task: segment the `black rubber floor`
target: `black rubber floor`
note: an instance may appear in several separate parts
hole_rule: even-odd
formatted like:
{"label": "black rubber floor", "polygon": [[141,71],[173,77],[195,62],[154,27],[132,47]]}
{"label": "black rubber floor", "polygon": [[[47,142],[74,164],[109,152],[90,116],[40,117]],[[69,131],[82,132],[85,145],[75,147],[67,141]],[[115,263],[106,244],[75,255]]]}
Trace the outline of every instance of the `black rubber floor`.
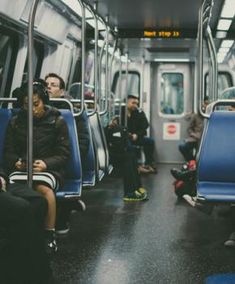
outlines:
{"label": "black rubber floor", "polygon": [[126,284],[177,283],[194,284],[203,283],[207,276],[219,273],[235,272],[235,249],[227,249],[222,245],[235,226],[235,221],[233,227],[231,218],[218,216],[218,209],[214,210],[212,215],[208,216],[182,201],[177,200],[172,187],[173,180],[169,172],[171,165],[159,165],[159,173],[155,175],[150,175],[143,178],[143,183],[149,191],[149,201],[125,204],[122,200],[122,184],[120,179],[108,177],[94,189],[83,192],[83,199],[87,206],[87,211],[73,214],[71,220],[71,231],[67,237],[59,240],[59,251],[52,261],[52,266],[58,283],[83,284]]}

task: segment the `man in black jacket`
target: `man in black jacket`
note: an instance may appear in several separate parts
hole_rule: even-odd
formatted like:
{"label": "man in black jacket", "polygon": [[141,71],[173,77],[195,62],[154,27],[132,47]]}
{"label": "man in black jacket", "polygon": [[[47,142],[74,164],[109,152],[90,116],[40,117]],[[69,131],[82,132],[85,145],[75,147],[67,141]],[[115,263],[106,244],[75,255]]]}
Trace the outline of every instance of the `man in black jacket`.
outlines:
{"label": "man in black jacket", "polygon": [[128,144],[128,134],[125,128],[119,125],[117,117],[114,117],[109,124],[105,129],[105,133],[107,140],[110,157],[111,162],[115,167],[119,169],[123,180],[123,184],[124,194],[123,200],[128,202],[137,201],[142,201],[147,200],[147,191],[143,188],[137,168],[138,166],[136,156],[133,151],[130,151]]}
{"label": "man in black jacket", "polygon": [[156,172],[153,155],[154,149],[154,140],[151,138],[146,136],[149,125],[147,118],[143,110],[139,109],[138,107],[139,101],[137,97],[130,95],[128,96],[127,109],[127,128],[129,133],[129,137],[131,141],[132,145],[136,145],[143,146],[143,148],[145,156],[145,167],[148,171],[149,172]]}

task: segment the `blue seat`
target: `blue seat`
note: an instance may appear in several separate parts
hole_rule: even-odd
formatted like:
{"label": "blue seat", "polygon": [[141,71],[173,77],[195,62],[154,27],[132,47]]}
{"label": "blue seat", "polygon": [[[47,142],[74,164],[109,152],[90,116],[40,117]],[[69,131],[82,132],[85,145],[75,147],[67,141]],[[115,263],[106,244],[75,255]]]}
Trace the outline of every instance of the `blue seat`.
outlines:
{"label": "blue seat", "polygon": [[[78,145],[78,141],[75,122],[72,113],[68,110],[60,110],[62,115],[65,120],[68,127],[71,151],[71,156],[67,166],[65,164],[66,172],[66,177],[64,186],[57,191],[56,195],[58,198],[67,197],[80,197],[82,188],[82,177],[80,155]],[[10,119],[12,118],[12,114],[16,111],[11,109],[0,109],[0,166],[3,166],[3,151],[5,136],[6,129]]]}
{"label": "blue seat", "polygon": [[96,161],[93,144],[92,141],[92,135],[90,123],[89,118],[86,111],[83,111],[81,115],[81,119],[82,121],[86,126],[89,132],[90,140],[88,152],[86,157],[83,162],[82,167],[82,184],[84,187],[89,186],[93,186],[95,185],[96,175]]}
{"label": "blue seat", "polygon": [[198,200],[218,203],[223,202],[235,202],[235,133],[234,129],[235,123],[235,112],[216,111],[211,114],[203,134],[199,156],[198,169],[197,196]]}
{"label": "blue seat", "polygon": [[98,112],[96,112],[91,116],[89,118],[92,131],[94,146],[98,164],[97,180],[101,180],[105,174],[109,174],[112,170],[113,168],[112,166],[109,162],[109,156],[107,143],[103,128],[100,120],[100,116]]}
{"label": "blue seat", "polygon": [[82,175],[80,155],[78,144],[78,140],[76,126],[74,118],[72,113],[68,110],[60,110],[61,114],[63,117],[67,125],[69,134],[70,146],[70,150],[71,154],[70,159],[68,163],[68,165],[65,165],[66,169],[66,173],[65,175],[66,177],[64,186],[57,191],[56,196],[60,198],[63,197],[72,197],[74,196],[79,197],[81,196],[82,186]]}
{"label": "blue seat", "polygon": [[0,109],[0,167],[3,168],[3,152],[5,136],[7,126],[12,116],[12,110],[8,109]]}

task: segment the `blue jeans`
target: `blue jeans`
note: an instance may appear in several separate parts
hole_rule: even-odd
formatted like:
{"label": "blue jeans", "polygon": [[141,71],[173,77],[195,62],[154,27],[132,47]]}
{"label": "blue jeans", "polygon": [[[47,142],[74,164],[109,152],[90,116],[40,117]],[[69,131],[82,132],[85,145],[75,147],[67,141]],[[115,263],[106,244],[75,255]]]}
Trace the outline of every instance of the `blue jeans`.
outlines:
{"label": "blue jeans", "polygon": [[179,150],[187,162],[188,161],[195,159],[194,153],[194,149],[196,149],[198,145],[198,143],[196,142],[187,142],[185,141],[179,145]]}
{"label": "blue jeans", "polygon": [[143,146],[143,150],[145,155],[145,164],[147,165],[151,165],[154,161],[153,155],[154,151],[154,140],[150,137],[144,137],[134,142],[131,142],[133,146],[134,145]]}

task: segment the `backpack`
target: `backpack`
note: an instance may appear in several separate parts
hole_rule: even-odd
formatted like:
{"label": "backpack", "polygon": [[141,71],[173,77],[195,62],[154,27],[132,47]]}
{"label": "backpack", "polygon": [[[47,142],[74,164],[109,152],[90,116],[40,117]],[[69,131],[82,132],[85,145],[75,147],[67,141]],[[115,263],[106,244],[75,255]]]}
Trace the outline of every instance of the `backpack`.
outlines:
{"label": "backpack", "polygon": [[[196,176],[195,178],[194,176],[189,178],[186,180],[178,180],[174,181],[173,186],[174,184],[174,191],[177,196],[181,198],[183,197],[183,195],[187,194],[191,196],[195,196],[196,192]],[[191,160],[182,166],[182,171],[186,171],[190,170],[192,171],[196,170],[196,162],[195,160]]]}
{"label": "backpack", "polygon": [[120,125],[117,125],[117,126],[110,128],[112,127],[106,127],[105,132],[109,149],[112,152],[121,153],[126,152],[128,145],[128,133],[127,128],[124,127]]}

